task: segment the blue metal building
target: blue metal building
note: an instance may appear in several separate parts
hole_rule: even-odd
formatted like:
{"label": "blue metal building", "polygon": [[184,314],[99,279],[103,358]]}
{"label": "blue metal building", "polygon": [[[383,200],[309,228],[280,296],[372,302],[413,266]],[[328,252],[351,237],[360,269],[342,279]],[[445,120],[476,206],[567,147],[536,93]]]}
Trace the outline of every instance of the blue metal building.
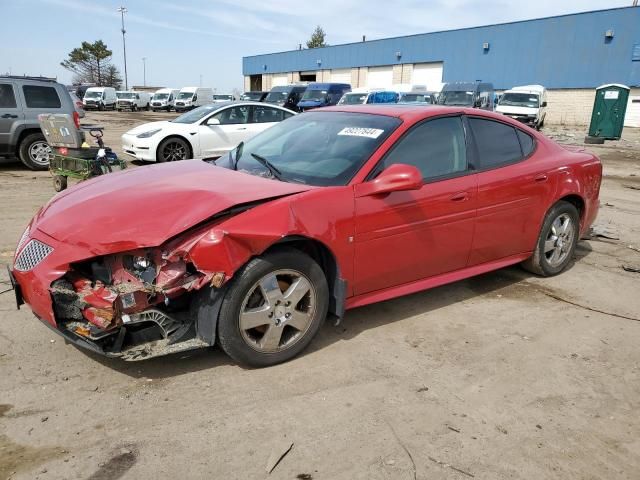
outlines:
{"label": "blue metal building", "polygon": [[327,80],[332,78],[319,73],[364,67],[389,67],[433,63],[441,65],[442,82],[479,80],[492,82],[497,90],[524,84],[541,84],[552,89],[593,88],[604,83],[620,83],[632,86],[640,86],[640,7],[625,7],[500,24],[421,34],[325,47],[243,57],[243,73],[245,77],[245,88],[269,88],[274,82],[263,80],[287,73],[289,81],[306,80]]}

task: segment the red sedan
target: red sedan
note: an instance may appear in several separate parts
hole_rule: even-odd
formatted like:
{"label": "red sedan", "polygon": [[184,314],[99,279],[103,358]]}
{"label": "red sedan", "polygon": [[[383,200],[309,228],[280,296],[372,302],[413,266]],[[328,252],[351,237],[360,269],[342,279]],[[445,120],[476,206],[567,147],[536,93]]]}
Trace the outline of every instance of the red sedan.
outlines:
{"label": "red sedan", "polygon": [[133,169],[90,180],[54,197],[30,222],[18,245],[12,272],[18,303],[27,302],[38,318],[76,344],[107,355],[134,360],[218,343],[235,361],[254,366],[269,366],[292,358],[307,346],[327,316],[342,318],[345,310],[441,285],[517,263],[543,277],[560,273],[571,262],[577,242],[597,216],[602,163],[592,154],[559,146],[539,133],[507,117],[475,109],[394,105],[326,108],[290,118],[250,140],[216,161],[186,161]]}

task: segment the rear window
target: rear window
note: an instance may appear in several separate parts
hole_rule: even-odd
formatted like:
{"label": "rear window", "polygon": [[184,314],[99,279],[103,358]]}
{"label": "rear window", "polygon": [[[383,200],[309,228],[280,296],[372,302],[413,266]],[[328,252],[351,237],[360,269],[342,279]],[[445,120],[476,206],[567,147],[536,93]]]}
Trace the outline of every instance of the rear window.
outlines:
{"label": "rear window", "polygon": [[27,108],[61,108],[61,103],[55,88],[51,87],[32,85],[23,85],[23,91],[25,98]]}
{"label": "rear window", "polygon": [[517,134],[520,141],[523,156],[525,157],[531,154],[535,147],[534,141],[532,137],[526,133],[520,130],[517,130]]}
{"label": "rear window", "polygon": [[0,84],[0,108],[15,108],[17,107],[14,93],[13,88],[11,84]]}
{"label": "rear window", "polygon": [[523,158],[523,155],[518,136],[514,127],[495,121],[477,118],[469,118],[469,120],[477,148],[479,157],[480,168],[491,168],[515,162]]}

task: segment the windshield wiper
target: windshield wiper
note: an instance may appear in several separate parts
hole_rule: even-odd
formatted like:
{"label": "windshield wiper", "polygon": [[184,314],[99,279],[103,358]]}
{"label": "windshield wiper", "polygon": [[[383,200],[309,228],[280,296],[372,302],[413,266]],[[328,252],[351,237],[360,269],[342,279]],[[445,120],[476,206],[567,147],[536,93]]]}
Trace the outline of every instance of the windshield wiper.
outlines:
{"label": "windshield wiper", "polygon": [[267,168],[273,177],[283,182],[282,176],[282,172],[270,162],[265,158],[255,153],[251,153],[251,156],[255,159],[262,165]]}
{"label": "windshield wiper", "polygon": [[235,153],[235,155],[233,161],[233,170],[237,170],[238,163],[240,155],[241,150],[244,144],[244,142],[240,142],[236,148]]}

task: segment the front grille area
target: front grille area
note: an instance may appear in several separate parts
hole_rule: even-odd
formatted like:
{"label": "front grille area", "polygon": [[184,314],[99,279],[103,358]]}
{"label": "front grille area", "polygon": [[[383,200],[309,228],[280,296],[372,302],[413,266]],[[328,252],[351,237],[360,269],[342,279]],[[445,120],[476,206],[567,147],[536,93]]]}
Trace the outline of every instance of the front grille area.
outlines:
{"label": "front grille area", "polygon": [[37,240],[31,239],[18,255],[15,261],[15,269],[19,271],[27,271],[32,269],[36,266],[53,251],[53,248]]}
{"label": "front grille area", "polygon": [[180,106],[184,106],[184,103],[182,102],[176,102],[176,105]]}

